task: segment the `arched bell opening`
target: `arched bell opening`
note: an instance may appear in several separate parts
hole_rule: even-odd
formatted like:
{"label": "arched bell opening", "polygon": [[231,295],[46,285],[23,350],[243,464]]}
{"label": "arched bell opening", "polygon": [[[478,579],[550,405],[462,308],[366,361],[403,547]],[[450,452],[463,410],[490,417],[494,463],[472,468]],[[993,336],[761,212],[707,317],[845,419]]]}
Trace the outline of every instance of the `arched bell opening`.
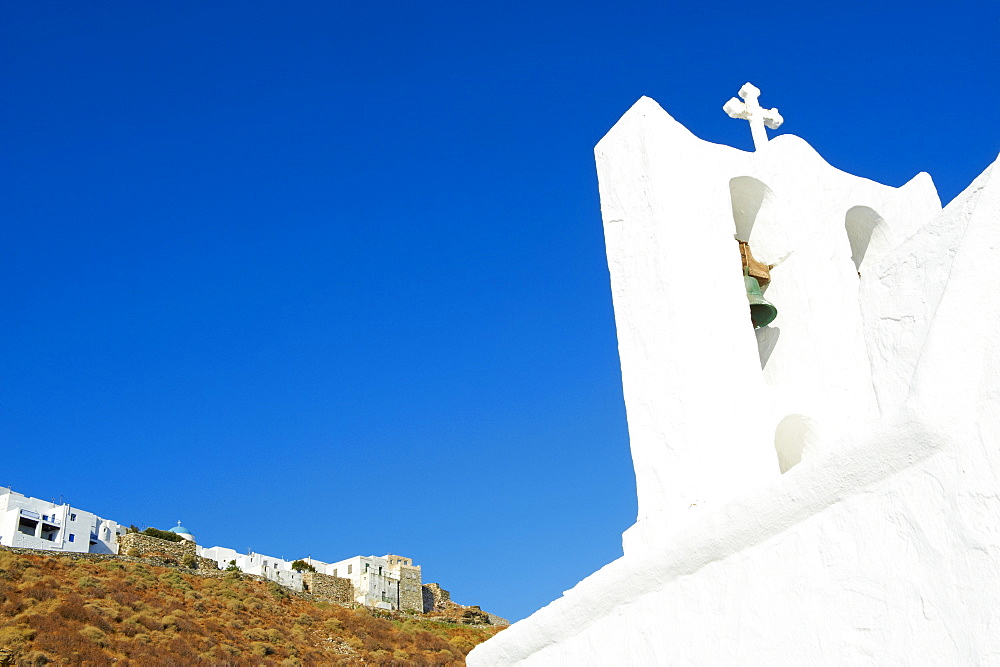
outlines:
{"label": "arched bell opening", "polygon": [[776,200],[773,192],[766,184],[755,178],[747,176],[741,176],[730,179],[730,189],[732,210],[736,229],[736,239],[745,242],[750,242],[755,228],[759,221],[765,224],[775,218]]}
{"label": "arched bell opening", "polygon": [[[756,329],[766,327],[777,317],[778,309],[763,296],[771,281],[770,264],[755,257],[751,248],[752,241],[759,255],[762,250],[765,256],[772,255],[779,244],[777,200],[772,190],[758,179],[746,175],[730,179],[731,205],[742,266],[745,290],[748,300],[751,324]],[[766,356],[758,344],[762,359]],[[766,354],[773,349],[773,344]]]}
{"label": "arched bell opening", "polygon": [[893,246],[892,233],[883,217],[871,208],[866,206],[855,206],[848,210],[845,217],[845,227],[852,251],[852,259],[860,276],[865,259],[877,258],[890,250]]}
{"label": "arched bell opening", "polygon": [[782,419],[776,428],[774,439],[780,471],[783,474],[814,452],[820,440],[819,428],[816,421],[804,415],[798,414],[791,414]]}

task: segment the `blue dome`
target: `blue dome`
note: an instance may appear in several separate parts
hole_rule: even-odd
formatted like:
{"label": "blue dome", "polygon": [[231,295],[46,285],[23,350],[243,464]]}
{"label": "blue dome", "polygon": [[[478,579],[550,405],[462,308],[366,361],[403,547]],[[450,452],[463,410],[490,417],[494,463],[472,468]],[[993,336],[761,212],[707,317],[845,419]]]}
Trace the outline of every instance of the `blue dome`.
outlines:
{"label": "blue dome", "polygon": [[191,535],[190,531],[189,531],[178,522],[178,525],[168,530],[168,532],[172,532],[178,534],[187,535]]}

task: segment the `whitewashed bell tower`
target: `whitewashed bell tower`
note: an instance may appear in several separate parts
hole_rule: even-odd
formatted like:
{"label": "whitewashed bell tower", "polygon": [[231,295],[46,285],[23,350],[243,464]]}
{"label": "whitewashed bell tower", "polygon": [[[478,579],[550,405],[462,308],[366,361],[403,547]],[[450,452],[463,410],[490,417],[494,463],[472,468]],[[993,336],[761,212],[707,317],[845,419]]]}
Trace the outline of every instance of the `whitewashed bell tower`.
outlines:
{"label": "whitewashed bell tower", "polygon": [[[782,123],[777,110],[760,109],[757,89],[747,84],[724,111],[750,122],[756,150],[747,152],[697,139],[650,98],[641,98],[600,141],[595,151],[628,424],[638,495],[638,520],[624,535],[624,556],[587,578],[554,602],[472,651],[469,665],[634,664],[864,664],[878,655],[898,664],[975,664],[1000,654],[1000,530],[1000,281],[1000,179],[995,162],[943,211],[929,175],[919,174],[900,188],[889,187],[833,169],[802,139],[785,133],[768,141],[765,129]],[[764,298],[778,308],[777,318],[756,330],[751,322],[740,249],[748,246],[763,265],[772,266]]]}
{"label": "whitewashed bell tower", "polygon": [[[853,251],[847,223],[850,210],[876,210],[883,226],[902,238],[941,208],[931,183],[924,174],[902,189],[887,187],[831,169],[802,139],[786,134],[768,142],[764,127],[777,128],[783,120],[776,109],[760,109],[758,89],[748,83],[724,108],[730,116],[749,120],[757,150],[750,153],[698,140],[649,98],[640,99],[597,146],[596,153],[628,421],[639,496],[639,521],[626,535],[626,550],[652,548],[697,515],[766,482],[805,457],[831,446],[845,431],[878,418],[858,295],[861,279],[853,255],[886,250],[869,246]],[[779,311],[770,326],[752,329],[737,242],[746,241],[759,261],[775,265],[765,296]]]}

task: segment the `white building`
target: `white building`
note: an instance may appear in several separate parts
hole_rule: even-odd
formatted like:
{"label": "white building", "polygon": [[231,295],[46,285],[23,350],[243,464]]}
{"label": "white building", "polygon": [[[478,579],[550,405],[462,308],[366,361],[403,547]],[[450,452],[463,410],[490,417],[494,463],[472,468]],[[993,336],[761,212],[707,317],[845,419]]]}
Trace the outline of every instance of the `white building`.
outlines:
{"label": "white building", "polygon": [[303,588],[302,575],[292,569],[291,562],[276,557],[250,552],[246,554],[242,554],[232,549],[218,546],[207,548],[197,546],[197,555],[216,561],[221,569],[225,569],[233,564],[245,573],[263,577],[295,591],[301,592]]}
{"label": "white building", "polygon": [[117,536],[125,533],[125,528],[113,521],[102,518],[92,513],[63,504],[28,497],[7,488],[0,488],[0,545],[66,552],[116,554],[118,549]]}
{"label": "white building", "polygon": [[382,556],[357,556],[330,564],[310,558],[304,559],[321,573],[350,580],[354,589],[355,601],[366,606],[387,609],[411,609],[422,612],[422,586],[420,566],[413,565],[412,559],[392,554]]}
{"label": "white building", "polygon": [[[600,141],[595,151],[628,424],[638,495],[638,520],[623,536],[624,555],[576,585],[563,596],[471,651],[468,665],[849,664],[987,664],[1000,657],[1000,295],[1000,162],[994,163],[942,211],[931,177],[920,173],[902,187],[890,187],[836,170],[801,138],[786,134],[768,142],[763,124],[781,122],[777,112],[764,115],[749,84],[725,108],[731,115],[752,120],[756,151],[747,152],[699,140],[648,97],[640,99]],[[735,238],[752,246],[754,256],[772,268],[765,298],[777,307],[777,319],[754,330]]]}

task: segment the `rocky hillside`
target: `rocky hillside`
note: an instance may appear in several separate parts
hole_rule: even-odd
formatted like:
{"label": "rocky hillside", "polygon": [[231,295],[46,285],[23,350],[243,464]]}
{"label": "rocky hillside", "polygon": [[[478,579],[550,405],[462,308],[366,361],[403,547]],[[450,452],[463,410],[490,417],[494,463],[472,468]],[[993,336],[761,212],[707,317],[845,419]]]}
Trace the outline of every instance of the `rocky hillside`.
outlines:
{"label": "rocky hillside", "polygon": [[236,572],[218,572],[206,577],[179,569],[114,559],[99,560],[77,559],[61,555],[23,554],[0,549],[0,665],[82,664],[159,665],[317,665],[460,665],[473,647],[501,629],[468,625],[481,619],[456,609],[456,615],[414,616],[310,601],[270,582],[256,580]]}

